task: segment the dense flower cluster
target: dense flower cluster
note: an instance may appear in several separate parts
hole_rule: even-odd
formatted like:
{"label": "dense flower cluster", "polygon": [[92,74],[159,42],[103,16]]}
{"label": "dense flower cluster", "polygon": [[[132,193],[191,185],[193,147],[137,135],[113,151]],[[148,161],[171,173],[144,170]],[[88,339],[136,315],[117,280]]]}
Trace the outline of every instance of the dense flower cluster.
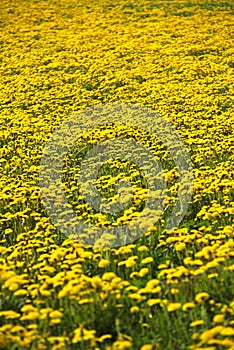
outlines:
{"label": "dense flower cluster", "polygon": [[[130,349],[153,350],[170,350],[174,349],[209,350],[234,350],[234,240],[233,216],[234,212],[234,121],[233,106],[234,86],[233,5],[231,1],[182,0],[178,1],[124,0],[55,0],[1,0],[1,41],[0,170],[0,349],[70,349],[121,350]],[[171,230],[165,229],[166,216],[154,223],[136,242],[116,248],[91,247],[63,236],[50,221],[41,202],[38,176],[43,149],[54,129],[73,113],[95,104],[106,103],[115,101],[136,103],[153,109],[174,125],[189,150],[194,169],[194,190],[189,209],[179,227]],[[144,206],[148,191],[142,175],[134,164],[112,159],[102,170],[96,184],[101,194],[111,202],[116,199],[115,184],[122,179],[133,184],[134,195],[129,204],[130,193],[126,192],[122,201],[128,205],[116,218],[94,212],[84,200],[76,185],[77,162],[76,149],[82,147],[88,148],[115,135],[126,135],[143,144],[161,160],[168,185],[166,205],[173,206],[177,191],[177,173],[165,149],[153,136],[130,125],[110,125],[103,128],[93,128],[80,139],[67,156],[64,171],[64,190],[78,217],[93,223],[93,235],[96,228],[128,223],[139,214]]]}

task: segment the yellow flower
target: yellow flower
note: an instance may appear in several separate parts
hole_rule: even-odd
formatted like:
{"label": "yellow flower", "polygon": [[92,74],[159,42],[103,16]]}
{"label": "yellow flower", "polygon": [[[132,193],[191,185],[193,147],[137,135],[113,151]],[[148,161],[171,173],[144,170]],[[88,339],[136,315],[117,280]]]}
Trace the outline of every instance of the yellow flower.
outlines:
{"label": "yellow flower", "polygon": [[59,318],[54,318],[50,320],[49,325],[57,324],[61,323],[61,319]]}
{"label": "yellow flower", "polygon": [[213,319],[214,323],[222,323],[224,320],[224,315],[222,314],[219,314],[215,315]]}
{"label": "yellow flower", "polygon": [[156,279],[151,279],[153,280],[148,281],[146,285],[146,286],[148,289],[152,289],[156,287],[160,282],[160,281]]}
{"label": "yellow flower", "polygon": [[19,319],[23,321],[26,320],[35,320],[39,318],[39,316],[40,316],[38,311],[32,311],[27,314],[28,315],[24,315]]}
{"label": "yellow flower", "polygon": [[213,332],[210,330],[206,330],[208,331],[203,332],[200,337],[201,340],[203,341],[207,341],[213,338],[214,336]]}
{"label": "yellow flower", "polygon": [[5,310],[7,311],[0,311],[0,317],[2,316],[7,319],[14,319],[20,317],[20,314],[14,311],[10,310]]}
{"label": "yellow flower", "polygon": [[177,294],[179,293],[179,290],[176,288],[172,288],[171,290],[171,294],[174,294],[172,295]]}
{"label": "yellow flower", "polygon": [[124,254],[128,254],[132,253],[132,251],[131,247],[127,246],[123,246],[121,247],[117,250],[115,252],[116,255]]}
{"label": "yellow flower", "polygon": [[31,305],[24,305],[21,309],[22,312],[27,312],[34,311],[38,310],[33,306]]}
{"label": "yellow flower", "polygon": [[0,254],[5,254],[7,252],[7,248],[2,246],[0,246]]}
{"label": "yellow flower", "polygon": [[234,235],[234,228],[231,226],[225,226],[223,230],[225,234],[232,236]]}
{"label": "yellow flower", "polygon": [[34,323],[30,324],[26,327],[29,329],[34,329],[38,328],[38,324]]}
{"label": "yellow flower", "polygon": [[130,312],[133,313],[138,313],[140,309],[138,306],[133,306],[130,308]]}
{"label": "yellow flower", "polygon": [[186,310],[191,309],[195,307],[195,304],[192,302],[188,302],[186,303],[182,306],[182,310],[184,311],[188,311]]}
{"label": "yellow flower", "polygon": [[134,257],[129,257],[126,261],[125,263],[126,267],[132,267],[136,264],[135,260],[139,258],[136,256],[132,256]]}
{"label": "yellow flower", "polygon": [[28,294],[27,290],[24,289],[20,289],[14,292],[15,297],[16,296],[23,296],[27,294]]}
{"label": "yellow flower", "polygon": [[40,287],[39,290],[41,295],[47,297],[51,295],[52,291],[51,290],[47,290],[42,287]]}
{"label": "yellow flower", "polygon": [[226,336],[234,336],[234,328],[230,327],[227,327],[223,328],[220,332],[221,335]]}
{"label": "yellow flower", "polygon": [[5,234],[7,235],[13,233],[13,230],[10,228],[9,228],[5,230]]}
{"label": "yellow flower", "polygon": [[98,264],[98,267],[103,268],[107,267],[110,263],[110,261],[106,259],[101,259]]}
{"label": "yellow flower", "polygon": [[195,297],[195,300],[200,304],[204,302],[205,300],[209,298],[209,294],[205,292],[200,292],[202,293],[198,293]]}
{"label": "yellow flower", "polygon": [[91,285],[95,288],[100,288],[102,285],[102,281],[100,277],[99,276],[96,276],[92,277],[91,281]]}
{"label": "yellow flower", "polygon": [[129,294],[129,298],[134,299],[140,302],[141,301],[145,300],[147,298],[144,296],[140,296],[142,295],[135,293],[131,293],[133,294]]}
{"label": "yellow flower", "polygon": [[64,315],[59,311],[57,310],[53,310],[55,311],[51,311],[49,314],[49,317],[54,319],[59,318],[60,318]]}
{"label": "yellow flower", "polygon": [[175,245],[175,249],[178,251],[184,250],[186,248],[186,244],[182,242],[180,243],[179,243]]}
{"label": "yellow flower", "polygon": [[150,307],[154,305],[159,304],[161,301],[161,299],[150,299],[147,301],[147,305],[151,306]]}
{"label": "yellow flower", "polygon": [[68,285],[64,286],[66,287],[62,287],[64,288],[60,290],[58,294],[58,299],[60,299],[66,296],[70,293],[71,289],[72,288]]}
{"label": "yellow flower", "polygon": [[130,278],[133,278],[138,276],[138,272],[134,271],[136,272],[132,272],[130,275]]}
{"label": "yellow flower", "polygon": [[140,349],[141,350],[152,350],[153,349],[153,345],[149,344],[147,344],[143,345]]}
{"label": "yellow flower", "polygon": [[116,278],[116,274],[113,272],[107,272],[103,274],[102,279],[102,280],[106,280],[109,281],[115,278]]}
{"label": "yellow flower", "polygon": [[96,338],[97,341],[102,343],[103,342],[107,339],[111,339],[112,337],[112,335],[108,334],[103,334],[105,335],[100,336],[102,337]]}
{"label": "yellow flower", "polygon": [[151,257],[147,257],[145,258],[140,262],[143,264],[147,264],[153,262],[153,258]]}
{"label": "yellow flower", "polygon": [[130,341],[126,340],[118,340],[114,342],[112,346],[112,349],[115,350],[124,350],[129,349],[132,345],[132,343]]}
{"label": "yellow flower", "polygon": [[149,249],[149,248],[143,245],[143,246],[138,247],[138,251],[141,252],[148,251]]}
{"label": "yellow flower", "polygon": [[191,327],[195,327],[204,323],[204,321],[202,320],[196,320],[192,322],[188,325]]}
{"label": "yellow flower", "polygon": [[139,277],[144,277],[147,273],[148,275],[149,269],[147,268],[142,268],[139,272],[139,274],[138,272]]}
{"label": "yellow flower", "polygon": [[16,291],[19,287],[20,286],[16,283],[11,283],[9,286],[9,290],[12,291]]}
{"label": "yellow flower", "polygon": [[148,323],[142,323],[142,326],[146,328],[149,328],[150,327]]}
{"label": "yellow flower", "polygon": [[181,304],[179,303],[169,303],[171,304],[167,305],[167,308],[168,312],[172,312],[178,310],[181,306]]}
{"label": "yellow flower", "polygon": [[75,332],[75,334],[72,340],[72,343],[78,343],[82,341],[82,340],[86,341],[91,340],[95,338],[95,335],[96,331],[94,330],[88,330],[82,327],[75,329],[74,334]]}

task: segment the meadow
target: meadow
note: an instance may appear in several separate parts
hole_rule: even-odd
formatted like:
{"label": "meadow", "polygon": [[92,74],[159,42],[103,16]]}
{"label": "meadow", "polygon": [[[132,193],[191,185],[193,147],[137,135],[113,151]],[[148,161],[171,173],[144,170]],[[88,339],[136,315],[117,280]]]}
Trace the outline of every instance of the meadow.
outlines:
{"label": "meadow", "polygon": [[[0,340],[0,349],[9,350],[44,349],[61,350],[234,350],[234,227],[233,223],[234,207],[234,64],[233,25],[234,5],[231,0],[182,0],[178,1],[160,0],[2,0],[0,11],[0,75],[0,125]],[[193,167],[193,190],[188,209],[180,225],[169,230],[165,227],[170,212],[154,222],[152,216],[150,228],[134,241],[117,247],[112,244],[104,247],[84,244],[71,236],[67,237],[52,222],[46,211],[41,198],[39,182],[40,164],[44,148],[56,128],[74,113],[96,105],[116,102],[133,104],[150,108],[174,126],[187,148]],[[100,170],[96,185],[101,195],[109,202],[116,198],[116,185],[120,179],[128,181],[134,189],[134,195],[116,217],[96,212],[84,200],[77,184],[80,162],[87,151],[104,140],[126,135],[151,151],[161,164],[168,187],[166,193],[166,205],[172,210],[178,194],[178,180],[176,168],[165,147],[157,138],[140,128],[113,122],[108,125],[94,127],[90,121],[90,130],[77,140],[67,155],[63,171],[64,193],[78,218],[92,224],[93,230],[89,235],[95,235],[95,229],[127,225],[142,212],[147,198],[148,188],[142,172],[131,162],[110,159]],[[105,236],[105,243],[113,238]]]}

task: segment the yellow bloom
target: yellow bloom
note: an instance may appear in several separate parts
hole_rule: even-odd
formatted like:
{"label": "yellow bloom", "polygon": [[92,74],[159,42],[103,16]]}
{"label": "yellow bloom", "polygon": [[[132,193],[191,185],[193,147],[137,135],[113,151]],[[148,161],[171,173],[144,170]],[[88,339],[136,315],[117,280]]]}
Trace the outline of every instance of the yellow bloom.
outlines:
{"label": "yellow bloom", "polygon": [[196,320],[190,323],[190,327],[195,327],[204,323],[204,321],[202,320]]}
{"label": "yellow bloom", "polygon": [[140,302],[141,301],[145,300],[147,298],[144,296],[140,296],[142,295],[135,293],[131,293],[133,294],[129,294],[129,298],[134,299]]}
{"label": "yellow bloom", "polygon": [[28,315],[24,315],[19,319],[23,321],[26,320],[35,320],[39,318],[39,316],[40,316],[38,311],[32,311],[27,314]]}
{"label": "yellow bloom", "polygon": [[60,318],[64,315],[59,311],[57,310],[53,310],[55,311],[51,311],[49,314],[49,317],[52,318],[56,319],[54,318]]}
{"label": "yellow bloom", "polygon": [[138,246],[138,251],[141,252],[147,251],[150,249],[148,247],[144,246],[140,246],[139,248]]}
{"label": "yellow bloom", "polygon": [[130,308],[130,312],[133,313],[138,313],[140,309],[138,306],[133,306]]}
{"label": "yellow bloom", "polygon": [[224,320],[224,315],[222,314],[219,314],[215,315],[213,319],[214,323],[222,323]]}
{"label": "yellow bloom", "polygon": [[111,339],[112,337],[113,336],[109,334],[105,334],[101,336],[102,337],[97,338],[97,341],[102,343],[103,342],[107,339]]}
{"label": "yellow bloom", "polygon": [[132,256],[134,257],[129,257],[126,261],[125,263],[126,267],[132,267],[136,264],[135,260],[139,258],[136,256]]}
{"label": "yellow bloom", "polygon": [[147,273],[148,275],[149,269],[148,268],[143,268],[139,271],[138,275],[141,277],[144,277]]}
{"label": "yellow bloom", "polygon": [[15,297],[16,296],[23,296],[27,294],[28,294],[27,290],[24,289],[20,289],[14,292]]}
{"label": "yellow bloom", "polygon": [[101,259],[98,264],[98,267],[103,268],[107,267],[110,263],[110,261],[106,259]]}
{"label": "yellow bloom", "polygon": [[234,235],[234,228],[231,226],[225,226],[223,230],[225,234],[232,236]]}
{"label": "yellow bloom", "polygon": [[153,262],[153,258],[151,257],[147,257],[145,258],[140,262],[143,264],[147,264]]}
{"label": "yellow bloom", "polygon": [[75,329],[74,334],[75,332],[75,334],[72,340],[72,343],[78,343],[82,341],[82,340],[86,341],[91,340],[95,338],[95,335],[96,331],[94,330],[88,330],[82,327]]}
{"label": "yellow bloom", "polygon": [[234,328],[230,327],[227,327],[223,328],[220,332],[221,335],[226,336],[234,336]]}
{"label": "yellow bloom", "polygon": [[153,349],[153,345],[149,344],[147,344],[143,345],[140,349],[141,350],[152,350]]}
{"label": "yellow bloom", "polygon": [[171,304],[167,305],[167,308],[168,312],[172,312],[178,310],[181,306],[181,304],[179,303],[169,303]]}
{"label": "yellow bloom", "polygon": [[31,305],[24,305],[21,309],[22,312],[27,312],[34,311],[38,310],[33,306]]}
{"label": "yellow bloom", "polygon": [[102,280],[106,280],[109,281],[115,278],[116,278],[116,274],[113,272],[107,272],[103,274],[102,279]]}
{"label": "yellow bloom", "polygon": [[12,291],[16,291],[19,287],[20,286],[16,283],[11,283],[9,286],[9,290]]}
{"label": "yellow bloom", "polygon": [[132,343],[130,341],[126,340],[118,340],[114,342],[112,346],[112,349],[115,350],[124,350],[129,349],[132,345]]}
{"label": "yellow bloom", "polygon": [[102,285],[102,281],[100,277],[99,276],[96,276],[92,277],[91,281],[91,285],[95,288],[100,288]]}
{"label": "yellow bloom", "polygon": [[0,246],[0,254],[5,254],[7,252],[7,248],[2,246]]}
{"label": "yellow bloom", "polygon": [[154,305],[159,304],[161,301],[161,299],[150,299],[147,301],[147,305],[151,306],[150,307]]}
{"label": "yellow bloom", "polygon": [[156,287],[160,282],[160,281],[156,279],[151,279],[153,280],[148,281],[146,285],[146,286],[148,289],[152,289]]}
{"label": "yellow bloom", "polygon": [[6,319],[14,319],[20,317],[20,314],[14,311],[10,310],[5,310],[7,311],[0,311],[0,317],[2,316]]}
{"label": "yellow bloom", "polygon": [[195,300],[200,304],[204,302],[205,300],[209,298],[209,294],[205,292],[200,292],[202,293],[198,293],[195,297]]}
{"label": "yellow bloom", "polygon": [[192,302],[188,302],[186,303],[182,306],[182,310],[184,311],[188,311],[186,310],[191,309],[195,307],[195,304]]}
{"label": "yellow bloom", "polygon": [[130,278],[133,278],[138,276],[138,272],[134,271],[136,272],[132,272],[130,275]]}
{"label": "yellow bloom", "polygon": [[171,294],[174,294],[172,295],[177,294],[179,293],[179,290],[176,288],[172,288],[171,290]]}
{"label": "yellow bloom", "polygon": [[203,341],[207,341],[213,338],[214,336],[213,332],[210,330],[206,330],[208,331],[203,332],[200,337],[201,340]]}
{"label": "yellow bloom", "polygon": [[175,249],[178,251],[184,250],[186,248],[186,244],[182,242],[180,243],[179,243],[175,245]]}

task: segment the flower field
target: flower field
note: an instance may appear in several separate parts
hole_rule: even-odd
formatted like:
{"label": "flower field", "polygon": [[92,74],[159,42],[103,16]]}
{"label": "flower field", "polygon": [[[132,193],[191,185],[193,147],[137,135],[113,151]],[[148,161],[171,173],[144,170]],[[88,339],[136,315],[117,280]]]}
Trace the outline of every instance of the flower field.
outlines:
{"label": "flower field", "polygon": [[[0,11],[1,48],[0,55],[0,122],[1,126],[0,183],[0,349],[11,350],[37,349],[60,350],[234,350],[234,156],[234,62],[233,27],[234,3],[230,0],[182,0],[178,1],[160,0],[2,0]],[[44,148],[56,128],[73,114],[95,105],[119,102],[149,107],[174,126],[187,148],[193,168],[194,178],[192,196],[186,214],[178,226],[168,230],[166,224],[169,214],[156,220],[150,216],[150,227],[135,241],[119,246],[86,245],[72,236],[66,236],[52,222],[46,211],[41,198],[39,182],[40,164]],[[133,125],[112,123],[95,128],[90,121],[90,130],[78,139],[67,155],[63,173],[63,185],[67,200],[79,219],[89,222],[93,229],[88,234],[94,235],[97,228],[103,229],[128,224],[142,212],[147,199],[148,187],[143,175],[133,163],[116,159],[108,161],[101,169],[96,184],[100,194],[110,202],[117,198],[115,187],[121,179],[129,182],[135,191],[133,197],[125,196],[123,210],[115,216],[96,212],[85,201],[77,185],[77,176],[82,156],[95,145],[108,139],[124,135],[148,148],[161,163],[167,184],[166,206],[172,209],[177,197],[178,183],[177,170],[165,148],[156,137]],[[103,238],[106,244],[114,238],[107,235]]]}

